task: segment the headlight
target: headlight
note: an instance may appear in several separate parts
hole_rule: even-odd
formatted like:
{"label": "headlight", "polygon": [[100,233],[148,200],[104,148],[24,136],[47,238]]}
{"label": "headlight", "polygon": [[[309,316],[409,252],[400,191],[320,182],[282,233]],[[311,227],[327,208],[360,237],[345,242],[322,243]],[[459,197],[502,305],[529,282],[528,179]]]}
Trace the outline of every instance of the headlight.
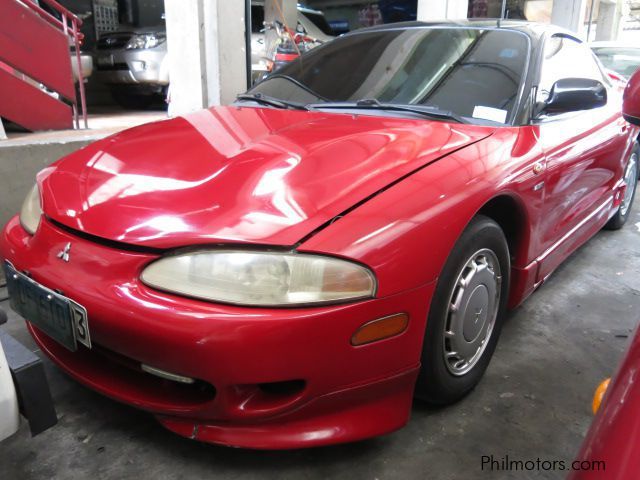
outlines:
{"label": "headlight", "polygon": [[125,47],[127,49],[146,49],[153,48],[163,43],[166,39],[166,34],[160,33],[151,33],[147,34],[138,34],[133,36],[129,41]]}
{"label": "headlight", "polygon": [[22,206],[20,216],[20,221],[22,226],[29,234],[33,235],[36,231],[39,225],[42,213],[39,190],[36,184],[32,189],[31,189]]}
{"label": "headlight", "polygon": [[220,250],[177,255],[163,258],[151,264],[143,271],[141,279],[148,286],[186,296],[210,301],[252,306],[288,306],[329,303],[372,297],[375,293],[376,283],[373,274],[363,266],[350,262],[325,256],[289,253]]}

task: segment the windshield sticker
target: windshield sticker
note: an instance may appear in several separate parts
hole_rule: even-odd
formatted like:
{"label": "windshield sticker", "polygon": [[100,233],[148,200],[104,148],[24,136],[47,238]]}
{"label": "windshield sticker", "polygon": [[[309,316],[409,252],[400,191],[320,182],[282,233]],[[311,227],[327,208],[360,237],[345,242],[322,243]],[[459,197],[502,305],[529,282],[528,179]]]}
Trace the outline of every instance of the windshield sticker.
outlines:
{"label": "windshield sticker", "polygon": [[498,109],[490,107],[484,106],[475,106],[473,112],[473,117],[481,119],[488,120],[500,123],[505,123],[507,116],[507,110]]}

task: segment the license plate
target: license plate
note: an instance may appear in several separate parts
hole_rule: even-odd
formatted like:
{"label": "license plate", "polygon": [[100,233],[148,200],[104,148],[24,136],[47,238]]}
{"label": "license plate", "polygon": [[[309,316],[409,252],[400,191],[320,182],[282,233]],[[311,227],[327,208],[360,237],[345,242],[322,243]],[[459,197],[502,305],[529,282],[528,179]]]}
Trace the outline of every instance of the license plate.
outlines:
{"label": "license plate", "polygon": [[11,306],[15,311],[50,337],[72,351],[76,351],[78,342],[91,349],[91,343],[86,309],[77,303],[61,294],[41,285],[15,269],[11,263],[5,261],[4,266]]}
{"label": "license plate", "polygon": [[107,56],[102,56],[98,57],[97,62],[98,66],[113,66],[114,64],[114,59],[113,55],[105,55]]}

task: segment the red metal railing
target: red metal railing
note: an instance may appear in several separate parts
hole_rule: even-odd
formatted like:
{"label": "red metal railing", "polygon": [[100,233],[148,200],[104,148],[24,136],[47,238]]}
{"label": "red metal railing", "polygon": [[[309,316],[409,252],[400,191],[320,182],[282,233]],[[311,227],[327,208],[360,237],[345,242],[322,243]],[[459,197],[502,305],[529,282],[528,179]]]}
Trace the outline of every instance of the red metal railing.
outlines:
{"label": "red metal railing", "polygon": [[[0,98],[4,103],[0,105],[0,115],[5,108],[8,118],[31,129],[42,128],[63,128],[67,124],[64,120],[65,104],[45,92],[36,90],[34,83],[39,83],[56,92],[71,103],[76,127],[79,128],[79,114],[83,117],[85,128],[88,128],[84,82],[80,52],[83,35],[79,29],[83,22],[78,17],[54,0],[4,0],[0,0],[0,48],[0,60],[30,79],[21,78],[6,68],[0,70],[0,87],[4,86],[4,92],[0,90]],[[73,84],[73,74],[71,70],[69,45],[75,46],[75,60],[78,65],[79,103]],[[26,115],[21,106],[28,107],[34,112],[42,111],[49,114],[50,119],[40,121],[31,119]],[[41,7],[46,4],[51,11],[59,13],[59,19]],[[23,95],[24,99],[16,99],[18,91]],[[12,113],[17,120],[10,118]]]}
{"label": "red metal railing", "polygon": [[[40,2],[46,4],[61,14],[62,22],[44,10],[32,0],[26,0],[29,7],[54,26],[62,29],[64,34],[70,36],[73,42],[78,69],[78,78],[81,109],[85,128],[88,128],[88,124],[86,106],[86,99],[83,76],[80,49],[84,35],[80,32],[79,28],[82,24],[82,20],[66,8],[54,0],[40,0]],[[78,112],[77,107],[73,109],[76,127],[79,128]]]}

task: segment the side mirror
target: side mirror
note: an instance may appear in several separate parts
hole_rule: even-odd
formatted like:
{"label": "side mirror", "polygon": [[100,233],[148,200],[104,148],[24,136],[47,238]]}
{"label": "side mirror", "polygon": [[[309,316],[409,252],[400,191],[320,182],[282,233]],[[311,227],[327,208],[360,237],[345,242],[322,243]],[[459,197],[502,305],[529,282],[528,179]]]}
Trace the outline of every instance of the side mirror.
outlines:
{"label": "side mirror", "polygon": [[640,68],[633,75],[628,82],[624,92],[623,109],[623,117],[630,123],[640,126]]}
{"label": "side mirror", "polygon": [[606,105],[607,101],[607,91],[604,85],[600,82],[596,80],[580,78],[567,78],[556,81],[552,88],[549,96],[543,108],[543,113],[552,114],[592,109]]}

